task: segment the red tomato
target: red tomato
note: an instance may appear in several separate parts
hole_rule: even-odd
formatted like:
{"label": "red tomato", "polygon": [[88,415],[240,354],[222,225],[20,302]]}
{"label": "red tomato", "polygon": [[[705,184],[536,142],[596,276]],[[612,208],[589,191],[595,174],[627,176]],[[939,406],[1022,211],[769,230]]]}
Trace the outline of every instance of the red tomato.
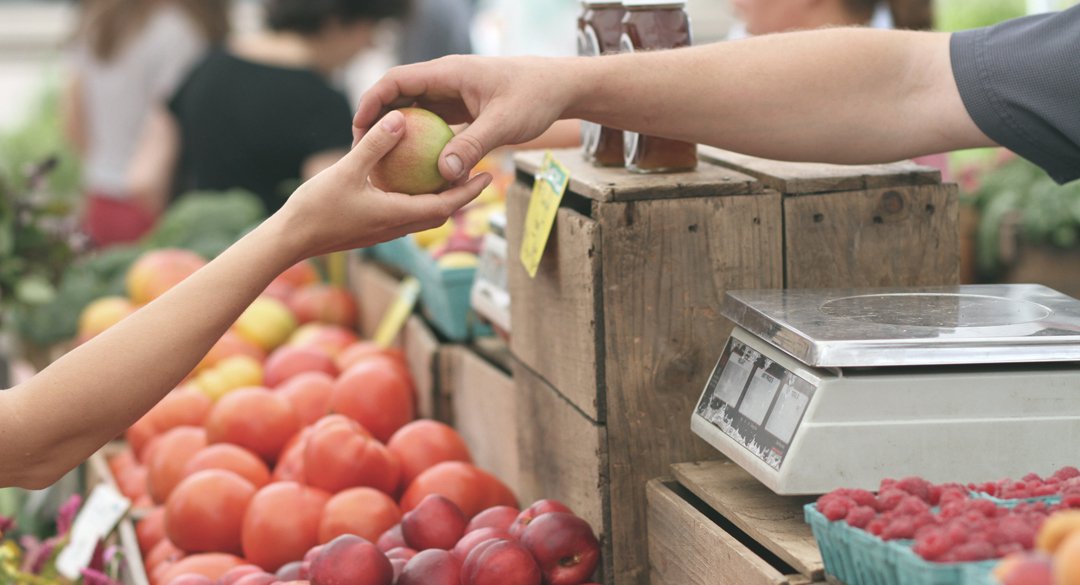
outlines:
{"label": "red tomato", "polygon": [[250,503],[244,516],[242,532],[242,542],[244,554],[248,561],[261,567],[268,572],[274,572],[284,564],[302,559],[307,551],[317,544],[319,524],[324,507],[331,496],[325,491],[291,482],[279,482],[270,484],[258,491]]}
{"label": "red tomato", "polygon": [[215,404],[206,421],[207,437],[211,443],[232,443],[248,449],[270,463],[276,461],[283,447],[299,429],[299,421],[288,400],[264,388],[242,388],[228,393]]}
{"label": "red tomato", "polygon": [[352,487],[372,487],[389,494],[395,492],[400,480],[400,467],[395,457],[379,442],[371,437],[354,421],[338,418],[329,418],[313,426],[313,431],[307,440],[304,452],[304,467],[308,484],[334,493]]}
{"label": "red tomato", "polygon": [[183,472],[188,462],[196,453],[207,445],[207,434],[201,427],[181,426],[162,434],[153,444],[147,455],[148,480],[148,491],[154,502],[160,504],[164,503],[171,491],[183,478]]}
{"label": "red tomato", "polygon": [[360,362],[341,375],[335,382],[330,405],[332,411],[343,414],[357,421],[381,441],[385,442],[399,429],[415,418],[415,397],[411,382],[401,374],[389,360],[384,358],[372,358]]}
{"label": "red tomato", "polygon": [[241,528],[245,511],[256,490],[253,484],[234,472],[217,469],[198,471],[184,480],[174,490],[167,500],[165,525],[168,538],[179,548],[188,552],[216,552],[241,553]]}

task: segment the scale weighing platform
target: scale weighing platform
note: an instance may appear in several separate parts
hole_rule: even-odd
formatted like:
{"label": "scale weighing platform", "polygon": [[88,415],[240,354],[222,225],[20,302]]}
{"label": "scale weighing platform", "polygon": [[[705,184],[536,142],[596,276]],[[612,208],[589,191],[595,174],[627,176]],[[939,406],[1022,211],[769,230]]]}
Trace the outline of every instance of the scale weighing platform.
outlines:
{"label": "scale weighing platform", "polygon": [[1065,465],[1080,465],[1080,301],[1039,285],[972,285],[911,289],[765,290],[727,292],[721,312],[736,324],[692,416],[691,429],[778,494],[818,494],[842,487],[876,490],[882,478],[918,475],[935,482],[990,481],[1034,472],[1046,475]]}

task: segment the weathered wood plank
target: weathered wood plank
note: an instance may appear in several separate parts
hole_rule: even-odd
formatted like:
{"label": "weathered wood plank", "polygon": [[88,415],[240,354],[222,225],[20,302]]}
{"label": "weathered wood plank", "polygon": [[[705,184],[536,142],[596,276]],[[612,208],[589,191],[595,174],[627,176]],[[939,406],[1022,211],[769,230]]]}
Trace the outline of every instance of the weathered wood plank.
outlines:
{"label": "weathered wood plank", "polygon": [[508,279],[512,298],[511,309],[513,329],[511,348],[514,355],[555,386],[591,419],[603,422],[603,397],[599,383],[600,369],[597,364],[598,334],[598,315],[602,314],[599,295],[600,262],[599,229],[597,223],[570,209],[559,209],[552,234],[535,279],[530,278],[518,258],[531,187],[519,181],[509,190],[507,215],[508,261]]}
{"label": "weathered wood plank", "polygon": [[513,378],[489,363],[468,348],[461,346],[449,346],[440,355],[441,369],[444,375],[440,383],[450,400],[453,424],[468,446],[476,465],[493,473],[516,492],[520,491],[520,468],[517,419],[517,391]]}
{"label": "weathered wood plank", "polygon": [[672,484],[659,480],[651,480],[647,485],[648,515],[648,545],[653,577],[650,585],[786,585],[790,580],[678,495],[672,488]]}
{"label": "weathered wood plank", "polygon": [[412,376],[417,398],[417,415],[422,418],[438,418],[440,409],[437,395],[436,364],[440,347],[439,341],[428,325],[420,317],[413,315],[408,318],[400,336],[402,349],[406,359],[406,365]]}
{"label": "weathered wood plank", "polygon": [[349,273],[350,288],[358,305],[359,313],[359,329],[362,336],[369,339],[373,336],[385,312],[396,297],[400,280],[376,264],[363,259],[359,254],[350,254]]}
{"label": "weathered wood plank", "polygon": [[[758,181],[742,173],[703,161],[696,170],[688,172],[657,174],[635,174],[620,168],[594,167],[583,159],[578,148],[552,151],[557,160],[566,167],[570,175],[569,190],[589,199],[605,202],[649,199],[678,198],[725,195],[741,195],[760,192],[762,188]],[[524,151],[515,156],[518,171],[534,174],[541,167],[545,151]]]}
{"label": "weathered wood plank", "polygon": [[926,185],[784,198],[786,266],[786,287],[791,288],[868,287],[941,285],[956,284],[959,278],[958,196],[956,185]]}
{"label": "weathered wood plank", "polygon": [[[600,533],[604,532],[606,501],[609,486],[606,474],[607,458],[604,447],[607,439],[604,427],[590,420],[535,373],[515,359],[513,367],[513,375],[517,390],[517,416],[518,450],[520,454],[519,497],[524,506],[540,498],[553,498],[564,502],[578,515],[587,520]],[[643,532],[635,536],[644,542]],[[606,548],[605,562],[611,560]]]}
{"label": "weathered wood plank", "polygon": [[678,482],[724,517],[802,574],[818,580],[824,579],[824,568],[821,555],[808,524],[804,520],[803,506],[814,498],[783,496],[776,495],[736,464],[727,460],[675,464],[671,470]]}
{"label": "weathered wood plank", "polygon": [[752,196],[643,201],[614,204],[596,204],[594,215],[602,225],[603,320],[608,438],[615,573],[615,581],[621,585],[647,582],[647,548],[640,538],[645,522],[645,485],[648,480],[668,473],[670,463],[718,457],[717,451],[690,432],[689,417],[732,325],[718,313],[725,290],[741,288],[778,288],[782,286],[781,195],[768,191]]}
{"label": "weathered wood plank", "polygon": [[941,180],[940,171],[908,161],[875,165],[841,165],[777,161],[749,156],[702,145],[698,152],[703,160],[741,172],[760,180],[764,186],[777,190],[786,195],[793,195],[828,192],[860,190],[884,187],[938,184]]}

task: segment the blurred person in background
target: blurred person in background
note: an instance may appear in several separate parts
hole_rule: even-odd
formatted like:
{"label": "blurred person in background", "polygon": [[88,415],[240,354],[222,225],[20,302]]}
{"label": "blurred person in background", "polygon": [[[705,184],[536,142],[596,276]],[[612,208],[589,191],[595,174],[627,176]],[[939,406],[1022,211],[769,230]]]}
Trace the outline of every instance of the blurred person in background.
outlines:
{"label": "blurred person in background", "polygon": [[154,225],[154,213],[127,188],[126,175],[145,119],[153,106],[170,96],[186,73],[210,46],[225,39],[228,29],[225,0],[82,0],[69,62],[70,74],[64,97],[65,132],[82,159],[84,188],[87,195],[85,228],[92,240],[100,246],[135,240]]}
{"label": "blurred person in background", "polygon": [[403,24],[399,55],[400,65],[426,61],[451,54],[468,54],[472,52],[470,30],[473,14],[473,0],[413,0],[411,12],[408,18]]}
{"label": "blurred person in background", "polygon": [[369,46],[379,20],[404,17],[408,4],[403,0],[267,0],[265,8],[266,30],[236,39],[212,51],[193,69],[166,105],[152,113],[129,175],[131,188],[161,209],[173,195],[193,190],[246,189],[259,197],[270,214],[280,208],[297,184],[330,166],[349,150],[352,140],[350,129],[351,107],[343,92],[331,85],[331,77]]}

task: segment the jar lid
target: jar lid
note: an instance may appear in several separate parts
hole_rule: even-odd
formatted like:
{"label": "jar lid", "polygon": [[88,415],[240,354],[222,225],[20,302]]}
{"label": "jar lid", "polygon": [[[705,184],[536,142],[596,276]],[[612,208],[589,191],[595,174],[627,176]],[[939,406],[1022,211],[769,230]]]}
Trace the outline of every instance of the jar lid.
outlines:
{"label": "jar lid", "polygon": [[658,7],[681,6],[685,6],[687,0],[622,0],[625,7],[649,7],[654,6]]}

